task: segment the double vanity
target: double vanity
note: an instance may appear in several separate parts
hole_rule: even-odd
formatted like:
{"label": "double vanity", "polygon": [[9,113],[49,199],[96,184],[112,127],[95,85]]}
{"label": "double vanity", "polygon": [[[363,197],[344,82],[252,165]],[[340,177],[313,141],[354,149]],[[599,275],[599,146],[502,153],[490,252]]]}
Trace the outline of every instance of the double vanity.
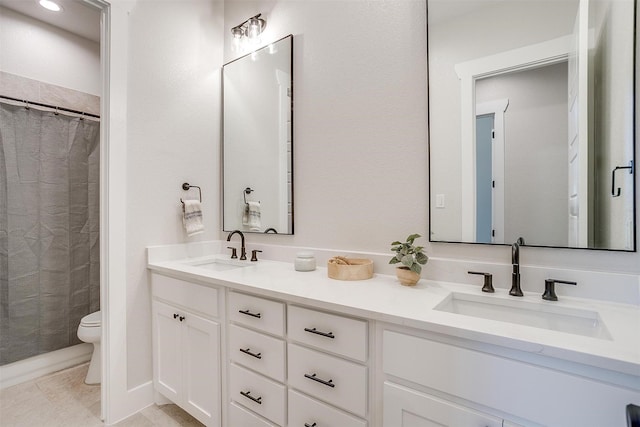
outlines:
{"label": "double vanity", "polygon": [[258,262],[231,260],[228,255],[189,256],[188,245],[149,248],[148,266],[152,276],[154,380],[158,404],[171,400],[209,426],[420,426],[435,422],[446,425],[521,426],[626,426],[625,406],[630,403],[640,404],[640,346],[637,342],[640,314],[635,306],[564,297],[558,302],[543,301],[538,294],[514,298],[501,288],[494,294],[483,293],[479,286],[423,280],[415,287],[402,287],[393,276],[377,274],[370,280],[347,282],[328,279],[325,267],[311,272],[296,272],[292,263],[264,260]]}

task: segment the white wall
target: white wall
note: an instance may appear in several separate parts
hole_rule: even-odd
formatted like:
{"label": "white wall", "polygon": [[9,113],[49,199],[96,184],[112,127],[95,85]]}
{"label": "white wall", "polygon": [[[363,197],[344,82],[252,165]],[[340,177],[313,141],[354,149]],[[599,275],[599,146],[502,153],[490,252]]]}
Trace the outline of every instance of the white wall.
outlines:
{"label": "white wall", "polygon": [[504,243],[512,243],[522,236],[528,245],[568,246],[568,222],[567,185],[558,184],[568,183],[567,114],[567,62],[518,72],[503,74],[476,81],[476,104],[501,99],[509,99],[509,104],[504,119],[504,133],[506,137],[504,151],[505,160],[504,207]]}
{"label": "white wall", "polygon": [[99,44],[0,6],[0,70],[5,72],[99,96],[101,92],[100,57],[100,49]]}
{"label": "white wall", "polygon": [[256,1],[233,0],[225,3],[225,62],[235,57],[230,48],[230,28],[259,12],[265,14],[267,25],[262,37],[264,44],[290,34],[294,35],[294,199],[295,236],[251,236],[247,241],[356,250],[387,251],[391,242],[417,231],[426,236],[428,176],[427,169],[426,76],[425,71],[426,51],[425,2],[420,0],[366,1]]}
{"label": "white wall", "polygon": [[[461,139],[461,127],[460,82],[454,69],[457,64],[571,34],[577,6],[577,1],[553,2],[553,6],[537,1],[518,1],[514,2],[492,2],[469,13],[440,20],[432,24],[429,29],[431,40],[429,45],[430,101],[430,135],[435,144],[431,144],[432,192],[431,197],[434,204],[436,194],[445,194],[446,208],[433,210],[431,219],[436,240],[451,241],[460,241],[462,237],[461,227],[462,215],[460,160],[462,156]],[[437,0],[435,5],[447,9],[457,6],[456,2]],[[430,21],[436,20],[435,12],[442,16],[443,11],[438,9],[429,17]],[[503,37],[506,32],[511,37]]]}
{"label": "white wall", "polygon": [[[317,1],[305,2],[268,0],[258,1],[233,0],[225,2],[225,63],[233,59],[229,29],[261,11],[269,22],[262,39],[266,43],[290,33],[294,34],[294,70],[295,236],[251,236],[248,241],[298,246],[319,247],[387,253],[389,242],[417,231],[426,237],[428,226],[428,193],[426,73],[426,21],[424,1]],[[523,248],[520,261],[525,265],[600,271],[640,273],[640,254],[567,249]],[[433,243],[426,246],[431,257],[510,264],[511,247],[497,246]],[[456,118],[438,118],[431,114],[431,126],[455,129]],[[571,12],[553,22],[545,22],[545,29],[556,29],[559,37]],[[536,24],[534,20],[498,20],[501,26]],[[496,51],[501,51],[510,40],[496,40]],[[466,271],[459,270],[452,276],[466,278]]]}
{"label": "white wall", "polygon": [[[127,322],[128,384],[132,388],[151,379],[150,292],[146,268],[146,246],[217,238],[221,229],[219,180],[220,168],[220,71],[222,55],[222,3],[205,0],[176,0],[156,2],[139,1],[129,15],[127,135],[127,268]],[[180,185],[184,182],[200,186],[202,191],[205,233],[188,239],[182,226],[180,197],[186,197]]]}

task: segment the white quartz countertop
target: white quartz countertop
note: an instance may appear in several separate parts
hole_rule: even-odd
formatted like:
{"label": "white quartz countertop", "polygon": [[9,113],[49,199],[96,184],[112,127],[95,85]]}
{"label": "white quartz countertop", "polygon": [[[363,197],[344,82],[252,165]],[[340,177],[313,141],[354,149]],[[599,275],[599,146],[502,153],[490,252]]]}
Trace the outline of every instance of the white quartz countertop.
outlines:
{"label": "white quartz countertop", "polygon": [[310,272],[295,272],[293,264],[267,260],[246,262],[247,266],[223,271],[214,271],[195,265],[220,256],[149,262],[148,268],[153,271],[204,284],[221,285],[229,288],[343,313],[420,329],[579,363],[621,373],[640,376],[640,308],[636,306],[565,297],[556,302],[541,301],[540,294],[527,294],[518,301],[548,304],[575,309],[597,311],[612,339],[602,339],[511,323],[433,310],[454,292],[499,299],[515,300],[503,289],[497,289],[495,294],[481,293],[481,286],[422,280],[414,287],[401,286],[395,276],[376,274],[371,279],[359,281],[341,281],[328,278],[326,268],[320,267]]}

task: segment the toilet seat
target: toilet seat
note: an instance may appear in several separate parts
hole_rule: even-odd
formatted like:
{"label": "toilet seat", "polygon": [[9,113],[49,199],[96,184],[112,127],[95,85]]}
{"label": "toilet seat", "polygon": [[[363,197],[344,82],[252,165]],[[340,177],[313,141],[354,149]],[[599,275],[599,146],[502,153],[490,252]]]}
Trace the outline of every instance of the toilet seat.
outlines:
{"label": "toilet seat", "polygon": [[96,311],[96,312],[89,314],[85,316],[81,319],[80,326],[87,327],[100,327],[101,325],[101,313],[100,311]]}

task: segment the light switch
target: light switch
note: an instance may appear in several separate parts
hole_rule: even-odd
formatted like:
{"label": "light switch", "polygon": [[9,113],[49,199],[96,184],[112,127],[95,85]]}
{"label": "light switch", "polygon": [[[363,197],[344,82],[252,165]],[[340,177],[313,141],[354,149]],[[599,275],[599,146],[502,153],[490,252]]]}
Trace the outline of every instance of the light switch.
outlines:
{"label": "light switch", "polygon": [[445,206],[445,195],[443,194],[437,194],[436,197],[436,208],[444,208]]}

